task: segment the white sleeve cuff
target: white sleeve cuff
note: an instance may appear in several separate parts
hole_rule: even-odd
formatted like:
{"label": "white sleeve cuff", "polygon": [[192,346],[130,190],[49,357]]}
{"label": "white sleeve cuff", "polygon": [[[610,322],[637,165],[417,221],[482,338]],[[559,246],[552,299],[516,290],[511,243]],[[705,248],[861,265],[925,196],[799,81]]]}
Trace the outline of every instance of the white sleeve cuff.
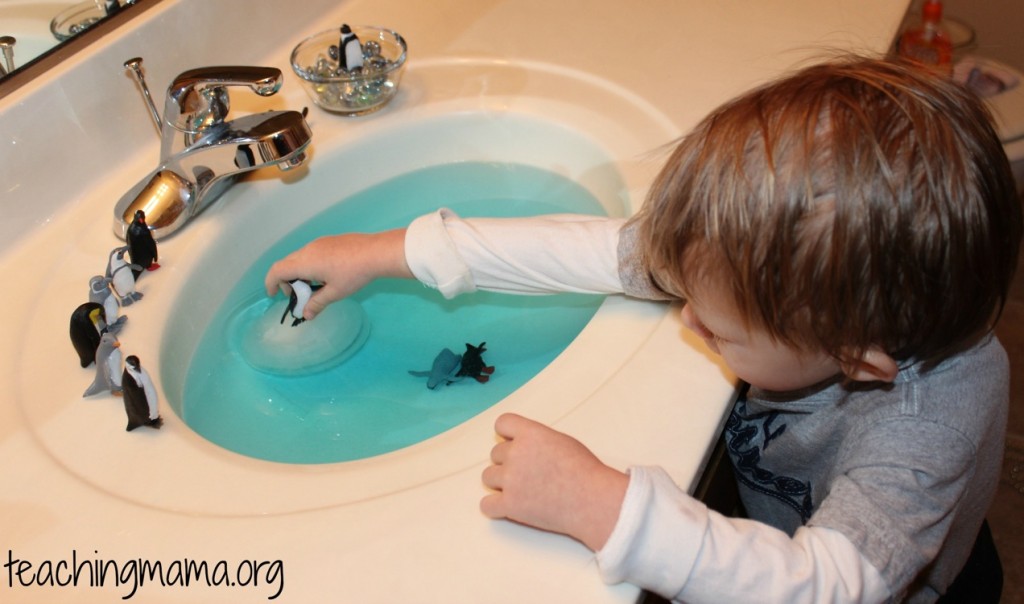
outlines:
{"label": "white sleeve cuff", "polygon": [[616,583],[625,581],[663,595],[674,595],[682,590],[698,557],[707,523],[708,512],[706,506],[685,494],[662,469],[654,467],[634,467],[629,469],[630,480],[617,523],[605,546],[596,554],[603,581],[607,583]]}
{"label": "white sleeve cuff", "polygon": [[443,209],[437,212],[419,217],[408,226],[405,239],[405,254],[407,263],[415,278],[425,285],[439,290],[444,297],[450,299],[459,294],[477,290],[470,270],[447,233],[445,225],[445,218],[454,215],[450,210]]}
{"label": "white sleeve cuff", "polygon": [[435,213],[418,218],[407,229],[405,243],[406,261],[414,276],[426,285],[437,289],[447,298],[477,289],[514,294],[546,294],[566,292],[605,294],[622,293],[623,287],[618,269],[619,232],[626,220],[587,215],[557,214],[518,218],[482,218],[462,219],[450,210],[443,209]]}

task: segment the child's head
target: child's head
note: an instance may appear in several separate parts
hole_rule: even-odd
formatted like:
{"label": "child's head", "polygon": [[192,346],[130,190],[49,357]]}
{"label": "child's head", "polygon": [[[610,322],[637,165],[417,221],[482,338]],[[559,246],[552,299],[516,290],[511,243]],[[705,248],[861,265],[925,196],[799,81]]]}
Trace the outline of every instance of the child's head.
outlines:
{"label": "child's head", "polygon": [[730,293],[747,327],[763,331],[780,343],[823,352],[841,361],[854,360],[874,346],[898,361],[913,359],[933,365],[985,334],[1003,304],[1016,265],[1021,235],[1021,211],[1008,162],[982,102],[958,85],[910,66],[882,60],[851,58],[810,67],[737,98],[710,114],[680,144],[654,184],[640,217],[646,262],[656,281],[667,291],[696,300],[709,290]]}

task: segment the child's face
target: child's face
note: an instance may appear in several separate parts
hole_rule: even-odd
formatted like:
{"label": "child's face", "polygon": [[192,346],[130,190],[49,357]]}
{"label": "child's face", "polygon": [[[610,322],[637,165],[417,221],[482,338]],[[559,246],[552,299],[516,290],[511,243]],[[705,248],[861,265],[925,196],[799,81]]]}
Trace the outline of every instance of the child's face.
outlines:
{"label": "child's face", "polygon": [[819,383],[840,373],[840,366],[831,356],[821,351],[810,351],[774,341],[765,330],[746,326],[731,297],[714,291],[705,291],[696,299],[691,298],[681,312],[684,325],[705,340],[710,349],[719,354],[727,365],[739,378],[760,389],[772,391],[788,391],[801,389]]}

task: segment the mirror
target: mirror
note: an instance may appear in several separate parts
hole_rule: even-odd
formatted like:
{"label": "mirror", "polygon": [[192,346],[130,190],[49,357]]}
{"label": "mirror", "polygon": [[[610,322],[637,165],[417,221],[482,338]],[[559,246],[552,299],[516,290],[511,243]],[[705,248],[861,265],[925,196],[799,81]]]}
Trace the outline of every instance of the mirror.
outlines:
{"label": "mirror", "polygon": [[[0,89],[1,98],[102,36],[142,13],[161,0],[0,0]],[[13,70],[8,70],[8,63],[13,63]]]}

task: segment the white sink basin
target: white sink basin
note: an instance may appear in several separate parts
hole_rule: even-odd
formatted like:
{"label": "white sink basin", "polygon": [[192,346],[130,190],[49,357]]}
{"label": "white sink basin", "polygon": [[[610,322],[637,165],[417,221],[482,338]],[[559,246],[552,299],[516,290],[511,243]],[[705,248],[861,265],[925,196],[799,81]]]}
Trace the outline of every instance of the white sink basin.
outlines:
{"label": "white sink basin", "polygon": [[[633,98],[595,80],[543,65],[447,63],[420,67],[410,72],[410,89],[443,90],[446,83],[471,81],[475,77],[518,84],[519,95],[442,101],[410,109],[367,137],[347,123],[317,111],[309,116],[315,139],[306,171],[283,175],[267,170],[258,181],[239,184],[177,236],[160,244],[162,269],[143,276],[138,287],[146,298],[122,311],[130,318],[119,337],[124,355],[137,354],[148,369],[171,367],[167,374],[153,376],[161,389],[165,426],[159,433],[121,435],[123,410],[119,398],[99,396],[82,401],[81,393],[92,380],[93,368],[68,371],[75,378],[38,384],[30,371],[67,337],[44,322],[31,323],[22,362],[23,391],[36,393],[22,408],[40,443],[71,472],[104,491],[144,505],[178,512],[239,516],[293,512],[366,500],[431,482],[486,462],[495,415],[512,410],[553,425],[569,414],[588,416],[587,402],[642,349],[661,359],[682,353],[721,385],[726,383],[720,370],[701,353],[680,345],[678,324],[666,317],[668,306],[610,297],[575,342],[543,372],[503,402],[447,433],[399,451],[357,462],[289,468],[240,456],[208,443],[185,426],[170,407],[180,404],[186,362],[169,362],[162,355],[188,360],[216,309],[245,269],[272,243],[331,204],[389,178],[430,165],[471,160],[523,164],[557,172],[585,186],[612,216],[633,212],[662,158],[650,152],[675,135],[667,121]],[[116,246],[99,221],[80,230],[81,245],[91,247],[91,268],[67,265],[52,277],[39,297],[42,317],[58,313],[103,265],[109,249]],[[655,367],[641,369],[635,380],[658,382],[666,397],[681,386]],[[172,460],[182,473],[173,479],[151,471],[154,457]],[[650,343],[659,326],[669,336],[665,351]],[[667,411],[652,403],[650,421],[658,422]],[[631,403],[633,413],[642,409],[643,402]],[[662,445],[672,447],[669,430]]]}

